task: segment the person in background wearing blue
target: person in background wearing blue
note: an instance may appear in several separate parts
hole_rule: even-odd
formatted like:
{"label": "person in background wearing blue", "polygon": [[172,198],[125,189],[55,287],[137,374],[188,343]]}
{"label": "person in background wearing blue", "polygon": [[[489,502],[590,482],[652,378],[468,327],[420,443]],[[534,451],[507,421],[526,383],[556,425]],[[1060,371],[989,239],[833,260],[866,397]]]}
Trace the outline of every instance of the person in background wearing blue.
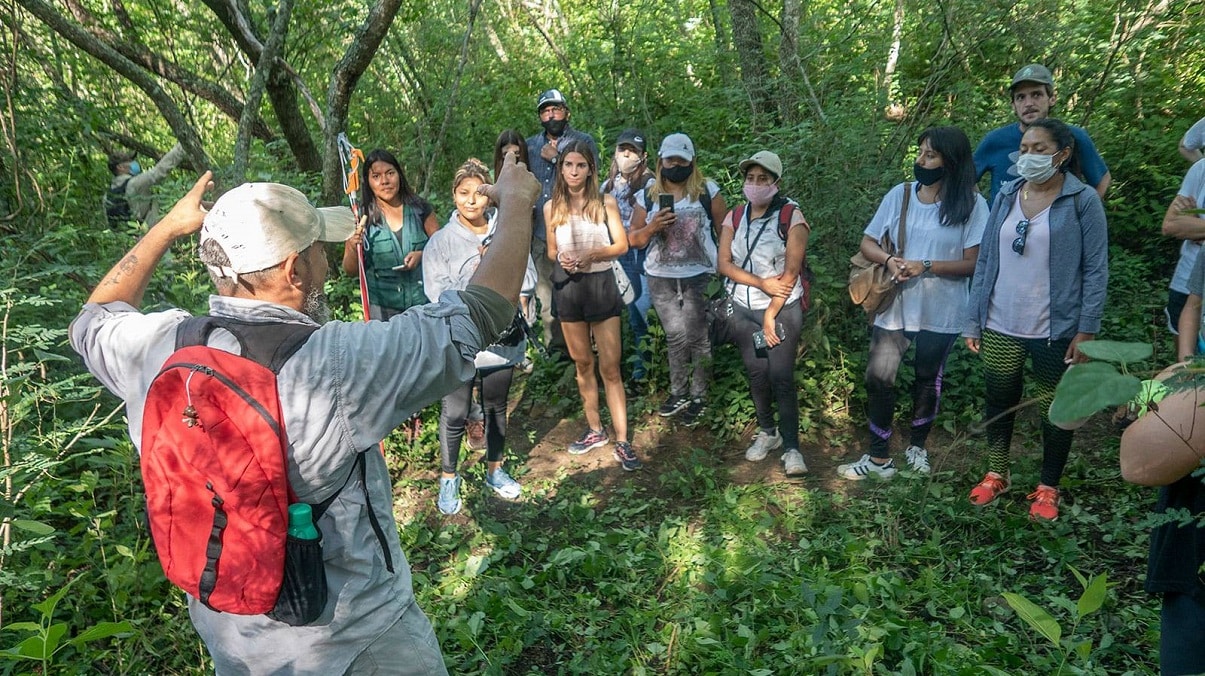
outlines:
{"label": "person in background wearing blue", "polygon": [[[889,451],[896,400],[895,382],[899,367],[910,345],[915,347],[910,438],[904,455],[909,469],[926,475],[930,470],[926,442],[939,408],[943,370],[950,351],[961,332],[969,296],[969,277],[973,274],[988,213],[987,204],[976,188],[969,140],[958,127],[948,126],[927,128],[918,138],[918,153],[913,169],[915,182],[896,185],[885,197],[864,233],[860,251],[869,261],[882,262],[903,287],[890,306],[873,320],[866,377],[870,452],[854,463],[839,465],[838,474],[845,479],[889,478],[897,472]],[[881,246],[880,241],[886,233],[895,247],[899,246],[901,217],[904,221],[905,250],[891,257]],[[903,200],[906,189],[911,191],[905,214]]]}
{"label": "person in background wearing blue", "polygon": [[[487,467],[485,484],[504,499],[518,499],[522,487],[502,468],[505,443],[508,398],[515,365],[522,361],[527,345],[522,336],[509,336],[505,344],[493,344],[476,354],[477,377],[442,398],[439,433],[442,472],[437,506],[443,514],[456,514],[462,506],[459,491],[461,480],[457,471],[462,436],[466,431],[474,387],[478,385],[484,411]],[[427,246],[423,268],[425,290],[431,302],[436,302],[444,292],[463,290],[477,269],[495,232],[497,215],[488,198],[481,189],[491,183],[489,169],[479,160],[471,158],[457,170],[452,184],[455,209],[447,224],[432,236]],[[535,287],[535,269],[529,256],[519,299],[522,311],[528,304]]]}
{"label": "person in background wearing blue", "polygon": [[[618,135],[609,173],[601,187],[601,192],[615,197],[625,230],[630,231],[632,214],[642,194],[654,181],[654,177],[647,167],[646,139],[643,131],[629,128]],[[618,259],[627,274],[636,295],[635,301],[627,306],[629,314],[629,325],[632,331],[634,352],[631,375],[633,382],[643,382],[646,377],[646,363],[649,357],[645,343],[648,329],[646,317],[651,302],[642,279],[644,266],[645,250],[634,247]]]}
{"label": "person in background wearing blue", "polygon": [[[1018,121],[998,128],[986,134],[974,152],[977,182],[986,172],[991,174],[991,188],[989,202],[992,208],[1003,184],[1019,176],[1015,162],[1023,133],[1036,121],[1048,118],[1056,101],[1053,77],[1049,69],[1041,64],[1029,64],[1018,71],[1014,76],[1009,90],[1011,107]],[[1068,125],[1074,135],[1082,173],[1086,184],[1094,188],[1102,200],[1112,180],[1109,170],[1086,131],[1079,127]]]}
{"label": "person in background wearing blue", "polygon": [[[1172,334],[1180,335],[1179,325],[1186,320],[1185,312],[1189,312],[1190,295],[1202,291],[1190,285],[1190,275],[1200,255],[1205,234],[1205,221],[1200,214],[1189,213],[1205,203],[1205,161],[1199,160],[1193,164],[1185,175],[1175,197],[1166,212],[1162,224],[1162,235],[1182,240],[1179,258],[1169,284],[1168,301],[1164,311]],[[1194,310],[1196,318],[1188,317],[1189,322],[1200,323],[1201,307],[1198,297]],[[1186,337],[1191,338],[1197,334],[1195,330]],[[1195,339],[1192,343],[1195,350]]]}
{"label": "person in background wearing blue", "polygon": [[396,157],[385,149],[373,149],[366,157],[361,170],[361,205],[364,224],[347,240],[342,261],[342,268],[346,274],[354,276],[360,273],[356,246],[363,242],[364,274],[368,289],[369,317],[375,320],[387,320],[413,306],[426,303],[428,299],[422,288],[422,256],[429,237],[440,228],[430,204],[412,190]]}
{"label": "person in background wearing blue", "polygon": [[562,150],[569,142],[578,141],[585,143],[593,157],[594,166],[600,166],[597,144],[590,135],[572,128],[569,122],[571,114],[566,97],[558,89],[549,89],[540,94],[537,101],[537,113],[543,131],[526,139],[530,170],[542,184],[541,194],[536,204],[533,224],[532,257],[535,262],[538,275],[537,295],[545,345],[550,348],[564,350],[563,337],[554,317],[550,277],[554,263],[546,256],[545,227],[543,206],[550,200],[557,173],[557,161]]}
{"label": "person in background wearing blue", "polygon": [[[799,403],[794,371],[806,307],[805,289],[801,279],[805,264],[807,243],[811,230],[795,202],[778,194],[784,166],[777,154],[763,150],[740,162],[739,167],[744,176],[743,194],[749,203],[731,210],[722,223],[717,256],[717,271],[727,279],[734,312],[726,323],[725,338],[737,344],[745,367],[759,430],[752,445],[746,450],[745,460],[760,461],[772,450],[785,447],[782,459],[787,476],[800,476],[808,471],[799,448]],[[764,345],[759,346],[755,336],[759,331],[764,337]],[[779,421],[776,427],[774,410],[776,403]]]}
{"label": "person in background wearing blue", "polygon": [[1058,486],[1069,455],[1073,432],[1052,425],[1048,412],[1055,388],[1070,363],[1084,360],[1078,345],[1093,340],[1100,329],[1108,281],[1108,227],[1100,197],[1077,178],[1075,136],[1070,127],[1055,118],[1034,121],[1021,140],[1018,168],[1023,179],[1006,184],[989,215],[973,277],[964,334],[968,348],[981,356],[984,366],[989,472],[971,491],[968,499],[977,506],[990,504],[1011,487],[1009,456],[1017,405],[1021,400],[1026,358],[1031,359],[1035,396],[1041,416],[1043,448],[1040,482],[1029,497],[1031,520],[1054,521],[1059,515],[1060,494]]}
{"label": "person in background wearing blue", "polygon": [[113,178],[104,200],[107,215],[111,224],[132,221],[152,227],[158,220],[158,207],[153,195],[154,186],[168,176],[171,171],[185,159],[186,154],[181,145],[177,143],[151,169],[144,172],[138,162],[130,156],[109,158],[108,166]]}

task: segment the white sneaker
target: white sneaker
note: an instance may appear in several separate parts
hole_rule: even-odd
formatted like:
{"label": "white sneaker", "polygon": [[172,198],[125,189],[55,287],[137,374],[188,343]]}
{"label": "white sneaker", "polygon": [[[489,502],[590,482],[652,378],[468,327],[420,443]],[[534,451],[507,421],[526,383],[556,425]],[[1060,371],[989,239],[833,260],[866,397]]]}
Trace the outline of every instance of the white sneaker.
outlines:
{"label": "white sneaker", "polygon": [[851,480],[862,480],[872,475],[882,479],[888,479],[896,473],[896,468],[890,458],[883,466],[873,462],[868,454],[864,454],[858,461],[838,466],[837,473],[843,478]]}
{"label": "white sneaker", "polygon": [[808,469],[800,452],[796,449],[788,449],[781,457],[784,464],[784,472],[789,477],[801,476],[807,473]]}
{"label": "white sneaker", "polygon": [[905,451],[905,456],[907,463],[909,469],[922,474],[929,474],[931,470],[926,449],[911,444]]}
{"label": "white sneaker", "polygon": [[782,446],[782,439],[777,430],[775,429],[772,435],[760,430],[757,433],[752,444],[745,452],[745,459],[748,461],[756,462],[764,459],[770,451],[778,449]]}

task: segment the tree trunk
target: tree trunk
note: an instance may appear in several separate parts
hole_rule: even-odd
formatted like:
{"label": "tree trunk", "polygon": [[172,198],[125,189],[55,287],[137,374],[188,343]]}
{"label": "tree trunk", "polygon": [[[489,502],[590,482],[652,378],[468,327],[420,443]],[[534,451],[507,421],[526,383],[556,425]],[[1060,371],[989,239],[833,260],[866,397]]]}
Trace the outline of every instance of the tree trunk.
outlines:
{"label": "tree trunk", "polygon": [[65,18],[43,0],[17,0],[18,4],[77,47],[96,58],[133,83],[149,97],[163,116],[189,156],[195,168],[200,171],[212,166],[202,145],[197,131],[187,120],[176,104],[148,73],[97,39],[81,27]]}
{"label": "tree trunk", "polygon": [[427,192],[430,187],[431,178],[434,172],[435,160],[443,149],[447,131],[454,113],[458,107],[458,96],[463,72],[467,62],[471,36],[474,28],[476,18],[483,0],[469,0],[469,15],[461,46],[457,67],[446,107],[444,116],[424,173],[423,192]]}
{"label": "tree trunk", "polygon": [[332,73],[327,94],[326,124],[323,133],[324,146],[322,203],[329,205],[338,204],[342,199],[343,191],[337,139],[338,134],[345,130],[351,97],[360,78],[370,63],[400,8],[401,0],[379,0],[357,30],[347,49]]}
{"label": "tree trunk", "polygon": [[896,70],[901,46],[904,16],[904,7],[903,0],[896,0],[895,5],[892,39],[884,71],[884,87],[887,99],[884,111],[888,120],[898,121],[903,119],[905,112],[904,107],[900,99],[900,91],[896,79]]}
{"label": "tree trunk", "polygon": [[[315,172],[322,170],[322,159],[298,104],[298,79],[290,67],[281,58],[273,60],[267,76],[266,91],[284,138],[300,171]],[[213,12],[244,53],[257,62],[263,46],[254,35],[250,34],[241,13],[236,14],[237,9],[224,0],[201,0]],[[320,111],[316,111],[320,125],[322,121]]]}
{"label": "tree trunk", "polygon": [[776,114],[768,84],[767,68],[756,10],[756,6],[752,0],[730,0],[729,6],[732,19],[733,39],[739,61],[741,79],[747,94],[753,119],[769,122]]}
{"label": "tree trunk", "polygon": [[251,140],[251,134],[272,64],[283,46],[293,5],[293,0],[280,0],[268,39],[262,51],[249,87],[242,115],[239,121],[233,160],[232,180],[235,185],[241,184],[245,177]]}
{"label": "tree trunk", "polygon": [[[85,30],[132,62],[210,103],[237,122],[243,115],[243,103],[230,93],[227,87],[205,79],[154,53],[143,44],[117,35],[105,27],[94,15],[75,0],[67,0],[67,5],[72,14]],[[275,135],[258,114],[254,120],[253,132],[256,137],[266,141],[274,141]],[[119,17],[125,16],[122,26],[128,25],[127,35],[133,33],[133,26],[128,16],[117,10],[120,2],[114,2],[115,11]]]}

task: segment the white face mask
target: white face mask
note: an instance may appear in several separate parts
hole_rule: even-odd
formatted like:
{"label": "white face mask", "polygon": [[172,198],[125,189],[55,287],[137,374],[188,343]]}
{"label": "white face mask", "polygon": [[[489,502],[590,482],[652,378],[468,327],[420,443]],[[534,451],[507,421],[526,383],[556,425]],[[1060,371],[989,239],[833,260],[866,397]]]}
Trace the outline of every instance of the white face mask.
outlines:
{"label": "white face mask", "polygon": [[1041,184],[1051,179],[1060,168],[1053,164],[1053,155],[1048,155],[1032,153],[1025,153],[1018,157],[1016,166],[1019,175],[1027,181],[1036,184]]}
{"label": "white face mask", "polygon": [[617,167],[620,173],[625,175],[630,173],[642,162],[638,156],[622,155],[616,155],[616,161]]}

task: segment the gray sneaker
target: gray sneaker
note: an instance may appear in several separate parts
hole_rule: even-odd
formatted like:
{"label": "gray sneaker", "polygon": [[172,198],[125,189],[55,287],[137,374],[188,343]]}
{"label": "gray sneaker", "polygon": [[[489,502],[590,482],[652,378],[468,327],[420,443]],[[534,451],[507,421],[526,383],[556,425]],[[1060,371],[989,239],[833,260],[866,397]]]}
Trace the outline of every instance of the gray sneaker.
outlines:
{"label": "gray sneaker", "polygon": [[775,428],[772,435],[760,430],[757,433],[752,444],[745,452],[745,460],[755,462],[763,460],[769,452],[777,449],[782,446],[782,439],[777,430]]}
{"label": "gray sneaker", "polygon": [[909,469],[922,474],[929,474],[931,470],[926,449],[915,445],[910,445],[905,451],[905,458]]}
{"label": "gray sneaker", "polygon": [[791,477],[801,476],[807,473],[808,469],[800,452],[796,449],[788,449],[782,456],[782,460],[784,464],[784,471],[786,476]]}
{"label": "gray sneaker", "polygon": [[500,497],[511,500],[518,498],[521,493],[521,485],[511,477],[508,474],[503,468],[500,467],[491,473],[487,471],[486,480],[486,484],[497,493]]}

